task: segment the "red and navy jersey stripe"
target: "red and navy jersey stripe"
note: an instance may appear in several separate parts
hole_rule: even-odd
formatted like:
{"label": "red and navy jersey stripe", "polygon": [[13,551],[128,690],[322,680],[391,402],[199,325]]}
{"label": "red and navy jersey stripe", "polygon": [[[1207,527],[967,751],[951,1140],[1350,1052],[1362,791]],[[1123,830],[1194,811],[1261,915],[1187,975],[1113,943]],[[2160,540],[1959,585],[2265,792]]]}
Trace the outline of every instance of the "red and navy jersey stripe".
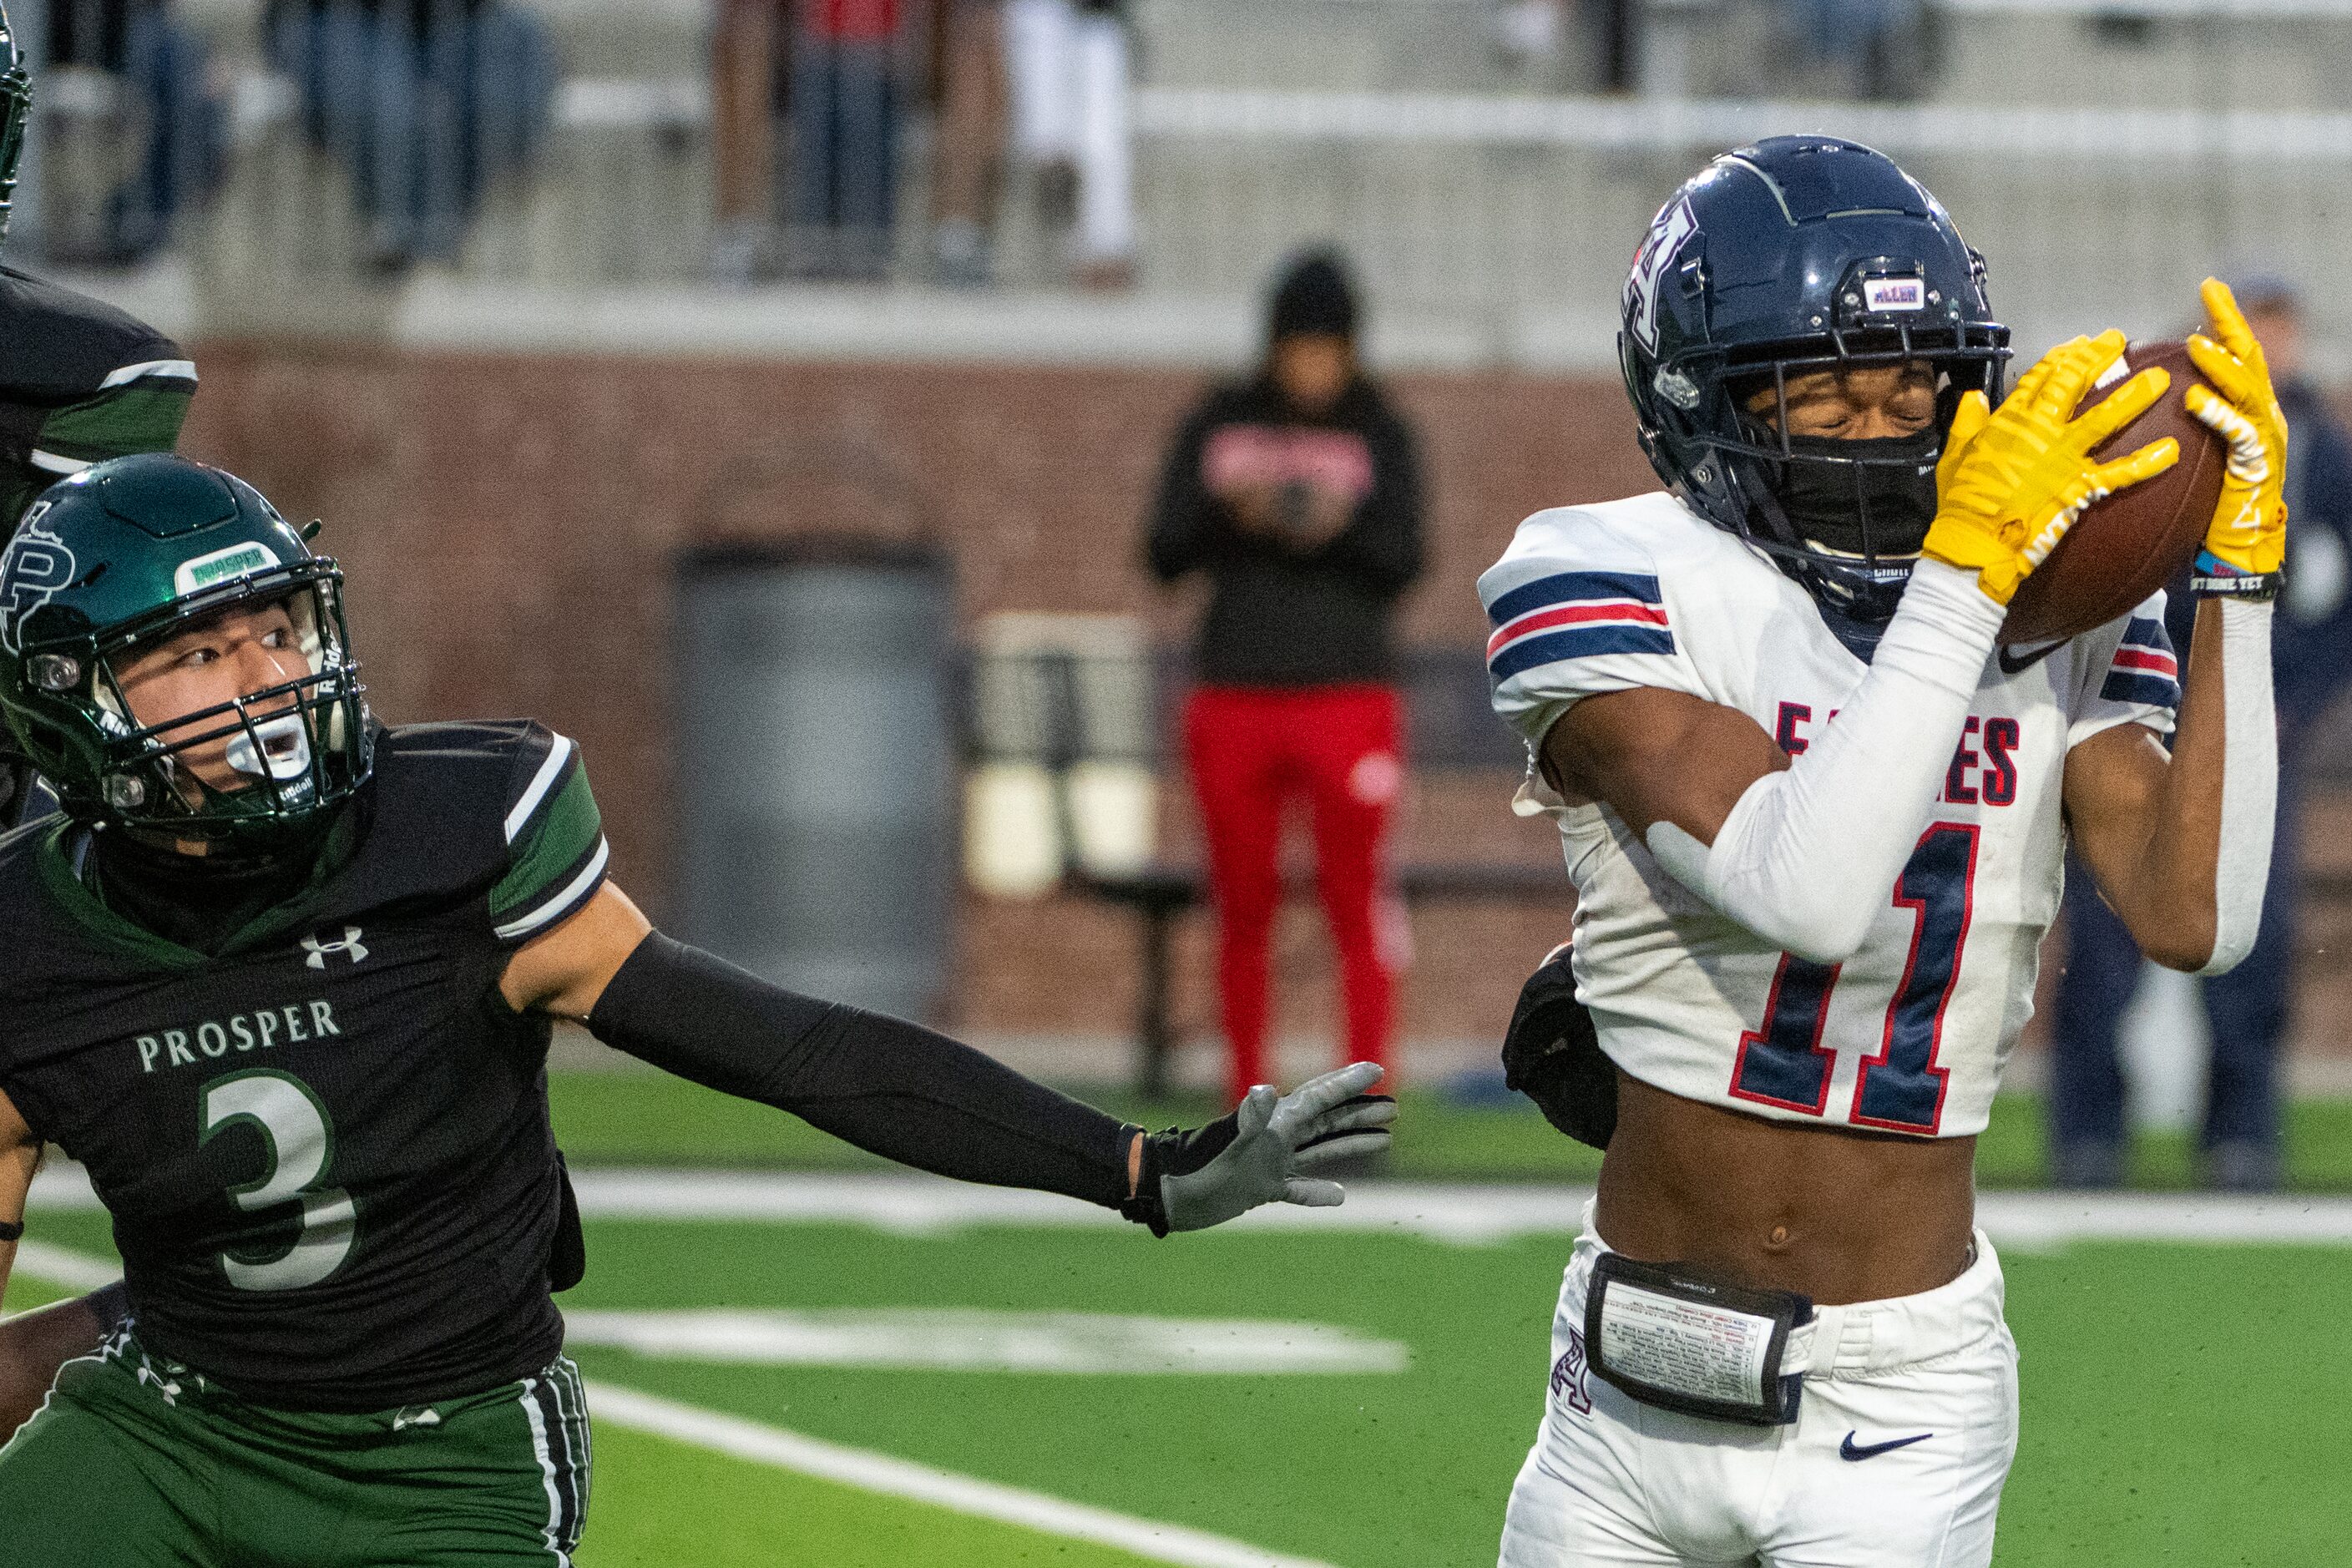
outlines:
{"label": "red and navy jersey stripe", "polygon": [[2130,620],[2100,691],[2105,700],[2176,708],[2181,697],[2179,662],[2161,618],[2137,616]]}
{"label": "red and navy jersey stripe", "polygon": [[1497,684],[1522,671],[1562,660],[1610,654],[1672,654],[1676,650],[1655,574],[1580,570],[1545,576],[1498,595],[1487,610],[1494,630],[1486,648],[1490,676]]}

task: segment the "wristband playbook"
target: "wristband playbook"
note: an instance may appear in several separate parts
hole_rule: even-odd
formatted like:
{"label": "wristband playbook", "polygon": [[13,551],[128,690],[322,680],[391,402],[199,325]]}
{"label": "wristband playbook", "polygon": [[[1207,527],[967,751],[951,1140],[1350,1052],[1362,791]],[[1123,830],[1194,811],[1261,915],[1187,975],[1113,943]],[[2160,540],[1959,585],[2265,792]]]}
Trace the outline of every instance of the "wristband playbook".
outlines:
{"label": "wristband playbook", "polygon": [[1612,1252],[1595,1259],[1587,1289],[1584,1337],[1591,1372],[1640,1403],[1706,1418],[1764,1426],[1793,1424],[1798,1417],[1805,1356],[1791,1353],[1798,1330],[1814,1319],[1812,1301],[1801,1293],[1735,1285],[1688,1265],[1643,1263]]}

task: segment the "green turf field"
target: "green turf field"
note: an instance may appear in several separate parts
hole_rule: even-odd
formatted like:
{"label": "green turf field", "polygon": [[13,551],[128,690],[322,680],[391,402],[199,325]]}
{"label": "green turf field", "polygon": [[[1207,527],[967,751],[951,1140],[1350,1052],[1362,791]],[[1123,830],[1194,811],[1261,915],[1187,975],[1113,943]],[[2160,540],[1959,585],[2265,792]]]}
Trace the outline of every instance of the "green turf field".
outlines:
{"label": "green turf field", "polygon": [[[651,1070],[554,1073],[550,1087],[567,1156],[576,1164],[733,1166],[757,1168],[882,1168],[887,1164],[793,1119]],[[1591,1181],[1600,1156],[1555,1132],[1528,1103],[1515,1096],[1498,1104],[1469,1104],[1435,1089],[1407,1089],[1392,1173],[1426,1180]],[[2352,1191],[2352,1100],[2301,1101],[2291,1110],[2288,1148],[2291,1184],[2307,1191]],[[1978,1149],[1979,1183],[1990,1188],[2032,1187],[2045,1180],[2041,1105],[2031,1096],[2004,1095]],[[2135,1151],[2134,1185],[2160,1190],[2185,1188],[2192,1183],[2189,1139],[2179,1133],[2144,1136]],[[1153,1127],[1202,1121],[1220,1109],[1202,1098],[1152,1104],[1118,1094],[1080,1093],[1120,1115]]]}
{"label": "green turf field", "polygon": [[[852,1447],[1354,1568],[1491,1563],[1503,1496],[1537,1421],[1564,1237],[1469,1247],[1376,1232],[1222,1233],[1157,1243],[1138,1231],[982,1228],[916,1237],[840,1225],[593,1220],[591,1273],[567,1309],[950,1307],[1289,1321],[1342,1326],[1410,1349],[1405,1371],[1292,1376],[884,1370],[714,1363],[589,1347],[575,1352],[591,1379]],[[2307,1565],[2344,1562],[2352,1500],[2341,1419],[2352,1398],[2338,1306],[2352,1301],[2352,1248],[2088,1244],[2008,1256],[2010,1317],[2024,1352],[2025,1436],[2001,1518],[2002,1568],[2081,1568],[2082,1564]],[[583,1568],[761,1568],[764,1565],[1134,1568],[1129,1553],[749,1462],[599,1420],[599,1468]],[[36,1237],[95,1256],[107,1253],[102,1215],[37,1214]],[[11,1310],[48,1294],[28,1280],[10,1291]]]}

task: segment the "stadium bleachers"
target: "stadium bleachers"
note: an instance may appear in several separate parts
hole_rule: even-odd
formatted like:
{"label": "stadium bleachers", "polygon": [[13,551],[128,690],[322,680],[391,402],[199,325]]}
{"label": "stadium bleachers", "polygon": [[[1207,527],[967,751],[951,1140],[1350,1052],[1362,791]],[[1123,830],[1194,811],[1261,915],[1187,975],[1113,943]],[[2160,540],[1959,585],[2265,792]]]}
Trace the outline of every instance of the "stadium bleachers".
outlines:
{"label": "stadium bleachers", "polygon": [[[1140,286],[1149,297],[1241,306],[1281,255],[1309,239],[1338,238],[1355,255],[1384,311],[1376,351],[1390,363],[1578,370],[1605,367],[1622,262],[1662,190],[1708,150],[1748,136],[1808,127],[1857,135],[1904,159],[1944,197],[1994,268],[1996,298],[2030,347],[2075,330],[2086,307],[2139,334],[2176,331],[2204,270],[2257,263],[2318,278],[2334,263],[2336,216],[2352,197],[2352,83],[2333,64],[2352,49],[2352,10],[2338,0],[2250,0],[2195,8],[2168,0],[1960,0],[1937,11],[1938,66],[1918,102],[1867,105],[1806,100],[1836,87],[1788,43],[1782,8],[1759,0],[1684,0],[1654,8],[1640,95],[1611,99],[1538,89],[1574,83],[1572,68],[1535,74],[1497,61],[1482,0],[1152,0],[1139,7]],[[548,146],[535,169],[492,189],[449,286],[557,292],[616,285],[699,289],[712,224],[704,7],[690,1],[541,0],[566,70]],[[236,146],[227,187],[179,247],[210,321],[309,310],[331,325],[381,326],[388,307],[352,280],[357,243],[343,171],[302,143],[290,87],[261,65],[251,0],[197,0],[187,8],[236,75]],[[2314,300],[2317,369],[2352,370],[2352,304],[2324,289]],[[1045,273],[1013,202],[1003,247],[1011,289],[1038,288]],[[1087,331],[1165,336],[1148,309],[1109,312]],[[929,142],[921,125],[908,142],[909,189],[919,189]],[[1178,353],[1218,357],[1220,332]]]}

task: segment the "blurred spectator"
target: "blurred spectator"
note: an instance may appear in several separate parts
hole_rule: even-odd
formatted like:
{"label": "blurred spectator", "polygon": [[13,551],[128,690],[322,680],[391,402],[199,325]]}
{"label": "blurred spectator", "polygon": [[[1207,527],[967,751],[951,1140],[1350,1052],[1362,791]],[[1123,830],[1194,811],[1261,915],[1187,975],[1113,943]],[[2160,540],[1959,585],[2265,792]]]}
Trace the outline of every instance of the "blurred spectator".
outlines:
{"label": "blurred spectator", "polygon": [[1011,88],[1013,151],[1034,174],[1045,227],[1069,230],[1068,255],[1074,279],[1086,287],[1118,289],[1132,282],[1136,236],[1130,125],[1130,45],[1120,0],[1005,0],[1003,23]]}
{"label": "blurred spectator", "polygon": [[[1641,85],[1637,79],[1643,44],[1639,0],[1599,0],[1582,5],[1574,0],[1491,0],[1487,18],[1488,36],[1498,65],[1538,80],[1578,89],[1629,93]],[[1571,34],[1583,62],[1564,75],[1557,68],[1570,53]]]}
{"label": "blurred spectator", "polygon": [[[2237,283],[2238,297],[2264,348],[2290,427],[2286,495],[2290,510],[2286,582],[2273,626],[2274,680],[2280,727],[2280,783],[2271,877],[2256,945],[2239,967],[2200,986],[2212,1037],[2207,1106],[2200,1141],[2206,1184],[2231,1190],[2272,1191],[2282,1178],[2278,1060],[2289,1022],[2303,889],[2298,876],[2303,744],[2312,723],[2352,679],[2352,610],[2347,604],[2347,563],[2352,563],[2352,442],[2319,392],[2302,377],[2302,319],[2295,291],[2283,278],[2259,274]],[[2117,1054],[2117,1028],[2141,973],[2141,956],[2078,862],[2070,861],[2066,894],[2066,950],[2056,1002],[2050,1131],[2053,1175],[2064,1186],[2096,1187],[2119,1184],[2125,1170],[2125,1086]],[[2187,655],[2195,610],[2183,577],[2171,590],[2167,616],[2175,647]]]}
{"label": "blurred spectator", "polygon": [[1413,437],[1357,363],[1357,308],[1347,276],[1334,257],[1314,254],[1293,264],[1273,298],[1267,358],[1255,378],[1214,389],[1182,426],[1167,458],[1149,542],[1150,566],[1163,582],[1202,571],[1213,585],[1196,650],[1196,685],[1185,716],[1185,742],[1207,843],[1211,889],[1219,921],[1219,973],[1234,1098],[1266,1077],[1267,947],[1281,893],[1277,857],[1284,808],[1302,796],[1311,809],[1320,899],[1341,963],[1348,1059],[1388,1060],[1392,976],[1405,965],[1409,943],[1401,906],[1381,888],[1382,837],[1402,781],[1401,715],[1391,626],[1394,604],[1422,568],[1421,487]]}
{"label": "blurred spectator", "polygon": [[897,56],[901,8],[898,0],[798,0],[790,61],[789,117],[792,130],[786,247],[788,268],[798,276],[879,279],[890,260],[898,150]]}
{"label": "blurred spectator", "polygon": [[1790,0],[1790,16],[1814,58],[1840,66],[1847,79],[1847,89],[1854,96],[1872,100],[1914,100],[1926,92],[1942,68],[1942,38],[1939,12],[1923,0]]}
{"label": "blurred spectator", "polygon": [[1561,55],[1570,6],[1566,0],[1494,0],[1488,20],[1490,37],[1497,58],[1505,66],[1516,68],[1548,68]]}
{"label": "blurred spectator", "polygon": [[933,262],[936,278],[952,285],[974,285],[987,283],[992,271],[991,237],[1005,137],[1004,0],[940,0],[944,6],[940,102],[935,165]]}
{"label": "blurred spectator", "polygon": [[547,124],[556,78],[551,45],[541,20],[526,9],[497,0],[271,0],[263,23],[270,60],[299,85],[309,137],[346,163],[366,237],[367,261],[378,272],[395,273],[418,259],[454,261],[488,179],[522,165],[535,150]]}
{"label": "blurred spectator", "polygon": [[716,281],[743,285],[767,274],[772,262],[776,88],[789,29],[784,10],[793,0],[718,0],[712,35],[711,96],[715,215],[711,271]]}
{"label": "blurred spectator", "polygon": [[167,242],[176,216],[199,205],[216,184],[223,166],[226,104],[201,37],[170,13],[165,0],[48,0],[40,112],[52,169],[45,249],[56,260],[107,265],[136,264]]}

